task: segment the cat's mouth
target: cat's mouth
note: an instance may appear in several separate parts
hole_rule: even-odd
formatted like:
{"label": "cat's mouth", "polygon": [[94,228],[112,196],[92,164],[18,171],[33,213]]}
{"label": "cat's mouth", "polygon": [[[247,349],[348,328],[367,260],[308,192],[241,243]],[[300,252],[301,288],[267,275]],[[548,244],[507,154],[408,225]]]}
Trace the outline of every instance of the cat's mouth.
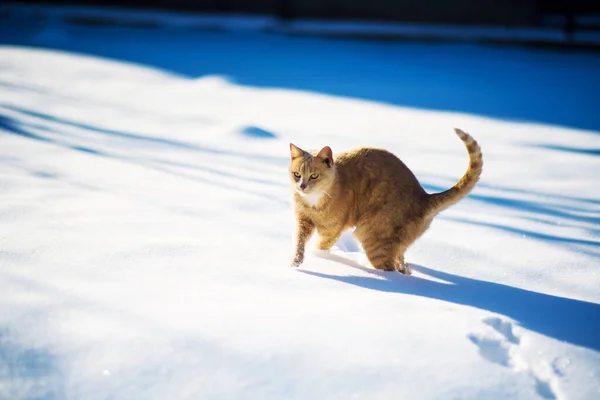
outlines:
{"label": "cat's mouth", "polygon": [[317,191],[318,193],[318,189],[313,187],[307,187],[303,189],[298,186],[295,186],[295,189],[297,193],[303,197],[315,194]]}

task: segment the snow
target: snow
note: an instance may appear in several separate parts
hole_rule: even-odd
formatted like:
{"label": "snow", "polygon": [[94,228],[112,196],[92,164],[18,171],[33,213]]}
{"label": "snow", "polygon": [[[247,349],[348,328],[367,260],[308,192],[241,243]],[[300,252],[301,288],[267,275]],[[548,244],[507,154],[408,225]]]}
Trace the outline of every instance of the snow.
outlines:
{"label": "snow", "polygon": [[[48,21],[25,24],[4,20],[0,27],[0,379],[1,399],[325,399],[455,398],[466,399],[591,399],[600,395],[600,257],[599,58],[598,54],[441,44],[387,43],[288,37],[256,32],[209,32],[183,29],[74,26]],[[289,141],[308,149],[330,144],[334,151],[365,144],[386,147],[403,158],[429,192],[453,186],[467,167],[467,153],[451,129],[456,126],[472,134],[482,145],[485,166],[481,182],[468,198],[441,214],[429,230],[406,254],[414,276],[374,271],[351,234],[345,234],[329,255],[310,250],[301,268],[291,268],[293,223],[290,186],[287,174]]]}

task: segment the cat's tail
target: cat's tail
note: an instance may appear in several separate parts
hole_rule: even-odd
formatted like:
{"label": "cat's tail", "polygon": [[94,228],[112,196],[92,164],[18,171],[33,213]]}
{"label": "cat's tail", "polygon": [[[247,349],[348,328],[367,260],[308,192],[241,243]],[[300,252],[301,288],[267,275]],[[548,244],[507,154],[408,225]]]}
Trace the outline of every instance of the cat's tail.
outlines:
{"label": "cat's tail", "polygon": [[448,190],[438,193],[432,194],[428,196],[429,206],[429,214],[434,215],[456,203],[467,195],[474,188],[480,177],[482,172],[483,162],[481,148],[471,135],[455,127],[455,132],[464,143],[469,155],[469,165],[467,170],[458,183]]}

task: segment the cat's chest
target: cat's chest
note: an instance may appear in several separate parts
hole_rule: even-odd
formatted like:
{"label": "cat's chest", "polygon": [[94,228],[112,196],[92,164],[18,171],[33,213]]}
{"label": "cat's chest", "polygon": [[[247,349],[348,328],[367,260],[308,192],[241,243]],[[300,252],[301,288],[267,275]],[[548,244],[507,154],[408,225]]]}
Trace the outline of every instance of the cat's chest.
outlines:
{"label": "cat's chest", "polygon": [[311,193],[305,195],[300,198],[300,201],[303,201],[306,205],[310,207],[314,207],[318,205],[322,199],[323,195],[322,193]]}
{"label": "cat's chest", "polygon": [[300,208],[301,214],[303,214],[310,218],[317,226],[322,226],[339,225],[340,223],[345,224],[347,219],[344,205],[336,205],[329,203],[323,208],[317,208],[310,206],[308,202],[302,202]]}

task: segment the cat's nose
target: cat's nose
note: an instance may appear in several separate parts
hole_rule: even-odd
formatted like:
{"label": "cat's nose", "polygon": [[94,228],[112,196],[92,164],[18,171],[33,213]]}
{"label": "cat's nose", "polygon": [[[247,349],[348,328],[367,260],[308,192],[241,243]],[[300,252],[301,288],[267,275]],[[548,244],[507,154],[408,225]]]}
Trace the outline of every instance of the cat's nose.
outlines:
{"label": "cat's nose", "polygon": [[307,184],[304,182],[303,181],[300,185],[300,189],[303,190],[307,187]]}

